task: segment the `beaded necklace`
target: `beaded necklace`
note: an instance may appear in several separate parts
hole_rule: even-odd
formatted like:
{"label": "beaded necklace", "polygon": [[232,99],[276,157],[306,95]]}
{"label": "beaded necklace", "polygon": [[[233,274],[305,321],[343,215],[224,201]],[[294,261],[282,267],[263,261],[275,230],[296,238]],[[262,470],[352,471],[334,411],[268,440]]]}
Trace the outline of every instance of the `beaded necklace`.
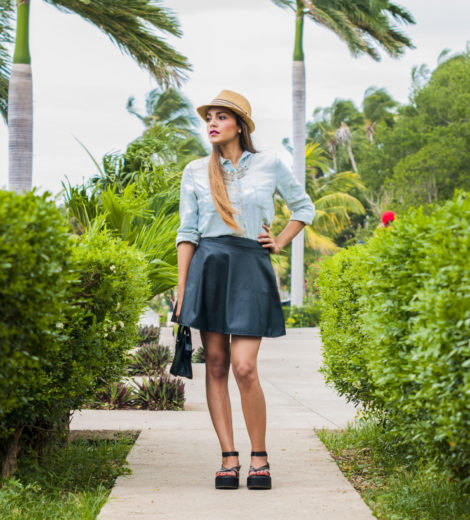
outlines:
{"label": "beaded necklace", "polygon": [[231,182],[236,178],[238,179],[243,177],[245,175],[247,168],[246,160],[245,159],[241,167],[226,169],[224,165],[224,172],[225,170],[224,176],[226,181]]}

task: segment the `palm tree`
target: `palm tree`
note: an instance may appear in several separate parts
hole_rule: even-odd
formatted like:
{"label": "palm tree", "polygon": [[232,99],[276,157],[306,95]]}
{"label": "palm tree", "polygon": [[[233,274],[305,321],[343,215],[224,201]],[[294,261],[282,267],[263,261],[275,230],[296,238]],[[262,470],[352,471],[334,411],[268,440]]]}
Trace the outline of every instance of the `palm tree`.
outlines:
{"label": "palm tree", "polygon": [[351,132],[349,126],[342,120],[340,127],[336,132],[337,143],[343,144],[347,147],[348,153],[354,172],[357,172],[357,168],[352,149],[351,142]]}
{"label": "palm tree", "polygon": [[[410,39],[396,29],[391,22],[390,17],[397,21],[405,23],[415,23],[409,11],[387,0],[272,0],[279,7],[291,9],[295,14],[295,37],[293,61],[293,139],[294,157],[293,166],[294,174],[301,183],[305,183],[305,72],[303,48],[303,22],[306,17],[336,33],[348,46],[354,57],[366,53],[375,60],[379,60],[380,56],[373,43],[381,45],[390,56],[399,57],[407,47],[413,47]],[[303,295],[303,269],[304,235],[303,230],[294,239],[292,245],[292,272],[291,301],[293,305],[302,305]]]}
{"label": "palm tree", "polygon": [[[177,36],[181,36],[178,21],[168,9],[155,5],[154,0],[141,0],[137,2],[116,2],[112,0],[102,0],[98,2],[87,0],[44,0],[64,13],[74,13],[101,29],[114,42],[154,76],[157,82],[167,86],[174,82],[178,87],[186,77],[185,70],[192,70],[186,58],[177,52],[160,37],[154,34],[155,29]],[[9,187],[18,191],[30,190],[32,185],[32,131],[33,127],[31,59],[29,49],[29,24],[30,0],[0,0],[3,13],[0,17],[0,34],[11,31],[15,4],[17,21],[15,47],[9,85],[7,110],[2,112],[3,116],[7,115],[9,130]],[[0,102],[3,107],[7,104],[3,87],[8,80],[7,72],[8,58],[0,42]]]}
{"label": "palm tree", "polygon": [[134,97],[129,97],[126,107],[129,113],[133,114],[141,120],[147,129],[156,124],[169,125],[176,129],[185,130],[192,130],[199,126],[200,118],[194,117],[194,109],[191,102],[179,91],[172,87],[164,89],[160,88],[153,89],[148,95],[145,102],[146,114],[142,115],[136,110]]}
{"label": "palm tree", "polygon": [[[351,214],[365,214],[365,209],[361,202],[350,193],[365,192],[366,188],[361,181],[358,174],[346,171],[338,174],[326,174],[322,173],[329,170],[328,159],[319,143],[309,143],[306,148],[306,191],[316,206],[316,212],[313,225],[305,227],[305,243],[306,247],[323,254],[329,254],[334,252],[339,248],[329,234],[340,233],[351,224]],[[275,218],[272,225],[272,231],[276,236],[285,226],[289,220],[291,213],[282,198],[275,196]],[[280,277],[287,269],[284,261],[285,257],[281,254],[272,256],[274,270],[280,291]],[[283,143],[289,151],[288,138]]]}
{"label": "palm tree", "polygon": [[338,128],[343,121],[347,124],[353,127],[357,127],[363,123],[363,116],[354,103],[350,100],[345,100],[337,98],[330,107],[322,108],[316,108],[313,113],[313,122],[307,122],[307,128],[308,132],[307,137],[307,143],[318,143],[329,151],[333,162],[333,168],[334,172],[338,172],[338,162],[337,158],[338,150],[338,146],[342,142],[337,136]]}
{"label": "palm tree", "polygon": [[397,105],[397,103],[384,88],[378,88],[374,86],[369,88],[365,92],[362,107],[365,120],[364,126],[365,132],[369,142],[373,142],[377,125],[383,120],[388,126],[392,126],[395,115],[393,111]]}
{"label": "palm tree", "polygon": [[[171,131],[173,135],[172,139],[166,139],[166,143],[180,144],[180,149],[174,149],[177,154],[177,158],[182,159],[186,164],[189,155],[200,157],[207,154],[206,148],[197,129],[200,125],[200,119],[194,116],[195,111],[191,102],[175,88],[170,87],[165,89],[154,88],[148,95],[145,104],[147,114],[141,114],[136,110],[133,97],[129,97],[126,109],[141,120],[147,129],[145,133],[154,133],[151,129],[161,129],[157,132]],[[168,160],[166,156],[161,159]]]}

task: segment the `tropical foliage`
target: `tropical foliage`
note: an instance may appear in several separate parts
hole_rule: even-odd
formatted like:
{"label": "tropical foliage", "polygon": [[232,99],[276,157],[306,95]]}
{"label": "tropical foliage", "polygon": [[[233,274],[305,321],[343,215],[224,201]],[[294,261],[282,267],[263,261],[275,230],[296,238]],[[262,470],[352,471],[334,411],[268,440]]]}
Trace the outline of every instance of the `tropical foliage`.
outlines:
{"label": "tropical foliage", "polygon": [[132,98],[128,103],[128,109],[139,117],[147,128],[142,135],[129,144],[124,154],[106,154],[100,164],[92,157],[99,172],[81,187],[63,183],[66,212],[76,233],[80,234],[91,229],[106,229],[143,252],[149,267],[149,278],[152,285],[152,294],[156,295],[175,286],[177,282],[177,253],[174,240],[178,225],[179,187],[181,172],[186,163],[195,158],[205,155],[206,151],[194,128],[195,120],[191,115],[191,105],[186,98],[174,90],[161,91],[155,88],[148,96],[146,102],[147,116],[136,113]]}
{"label": "tropical foliage", "polygon": [[[380,60],[380,54],[375,46],[381,46],[390,56],[395,57],[402,55],[406,48],[413,47],[410,39],[397,29],[396,23],[414,23],[413,17],[407,10],[388,0],[371,1],[353,0],[340,0],[333,2],[328,0],[272,0],[275,5],[288,9],[295,13],[295,30],[293,60],[293,172],[297,179],[304,185],[306,172],[305,153],[306,138],[305,117],[305,93],[306,87],[303,42],[304,19],[310,19],[315,23],[333,32],[345,42],[353,56],[367,54],[375,60]],[[343,143],[348,152],[353,170],[357,171],[351,145],[351,134],[345,122],[341,124],[341,130],[332,135],[329,142],[330,150],[335,158],[337,142]],[[297,254],[292,263],[293,278],[303,280],[303,243],[300,243],[302,254]],[[302,305],[303,287],[291,287],[293,304]],[[335,172],[338,171],[335,163]]]}
{"label": "tropical foliage", "polygon": [[[328,170],[335,171],[350,168],[356,162],[361,181],[368,190],[356,194],[366,208],[367,217],[373,224],[386,208],[401,212],[410,207],[451,198],[455,188],[469,189],[470,111],[470,46],[467,51],[454,56],[443,50],[439,58],[439,65],[432,73],[427,66],[415,67],[412,72],[411,96],[408,104],[400,105],[382,88],[372,87],[366,90],[361,110],[350,100],[336,99],[331,107],[318,108],[313,111],[313,120],[307,123],[308,142],[317,143],[327,152],[329,161]],[[349,133],[345,142],[352,150],[340,146],[341,125],[348,128]],[[354,220],[356,237],[360,236],[358,230],[368,222],[363,218]]]}

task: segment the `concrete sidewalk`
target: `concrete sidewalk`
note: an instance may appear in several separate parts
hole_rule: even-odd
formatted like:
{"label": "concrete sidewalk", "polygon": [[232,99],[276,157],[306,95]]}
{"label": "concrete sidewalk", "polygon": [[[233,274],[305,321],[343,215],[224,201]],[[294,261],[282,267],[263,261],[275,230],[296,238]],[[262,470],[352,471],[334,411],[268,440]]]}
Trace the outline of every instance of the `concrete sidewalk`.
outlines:
{"label": "concrete sidewalk", "polygon": [[[214,488],[215,472],[220,468],[221,458],[218,440],[212,425],[205,398],[205,364],[193,364],[194,380],[185,380],[187,402],[183,412],[113,411],[85,410],[74,415],[71,428],[77,430],[140,429],[141,433],[128,457],[132,475],[119,477],[107,503],[99,515],[100,520],[138,519],[179,520],[201,520],[223,515],[234,520],[250,520],[261,516],[273,519],[289,518],[330,520],[344,518],[359,520],[374,519],[372,514],[359,495],[344,477],[312,429],[316,427],[340,428],[355,417],[355,408],[326,387],[318,370],[321,363],[321,345],[318,328],[287,329],[287,336],[279,338],[263,338],[258,359],[259,373],[267,404],[267,449],[272,478],[272,490],[247,490],[246,484],[251,448],[242,413],[238,387],[231,371],[229,381],[234,427],[235,447],[240,453],[240,488],[236,490],[218,490]],[[163,328],[163,343],[173,344],[172,330]],[[199,331],[191,330],[195,348],[200,345]]]}

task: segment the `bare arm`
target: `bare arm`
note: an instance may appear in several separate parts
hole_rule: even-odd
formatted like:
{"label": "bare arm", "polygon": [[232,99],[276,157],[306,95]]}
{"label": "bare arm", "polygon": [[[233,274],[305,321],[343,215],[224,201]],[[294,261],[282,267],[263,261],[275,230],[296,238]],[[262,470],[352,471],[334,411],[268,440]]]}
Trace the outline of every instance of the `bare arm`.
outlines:
{"label": "bare arm", "polygon": [[304,222],[296,220],[290,220],[281,233],[277,236],[275,240],[280,249],[284,249],[300,231],[304,228],[306,224]]}
{"label": "bare arm", "polygon": [[180,311],[184,295],[188,271],[196,246],[194,243],[187,241],[181,241],[177,247],[178,269],[178,284],[177,291],[178,295],[177,300],[176,317],[179,318]]}

